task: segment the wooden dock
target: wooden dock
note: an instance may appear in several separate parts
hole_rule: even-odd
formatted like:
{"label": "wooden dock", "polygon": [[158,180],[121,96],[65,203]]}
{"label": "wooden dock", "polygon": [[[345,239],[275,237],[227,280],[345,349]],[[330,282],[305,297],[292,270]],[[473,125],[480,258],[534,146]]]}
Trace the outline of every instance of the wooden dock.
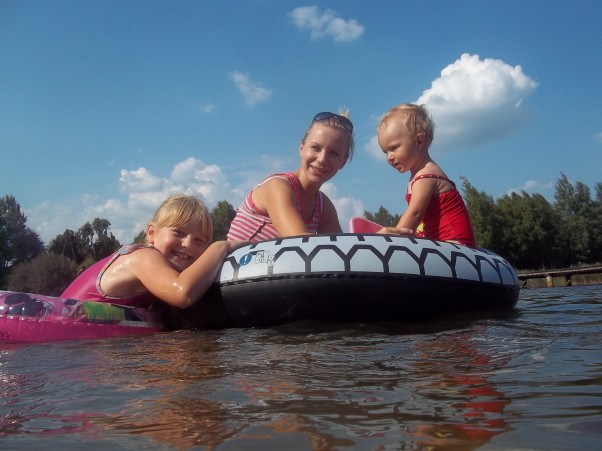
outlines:
{"label": "wooden dock", "polygon": [[602,264],[594,264],[592,265],[582,265],[561,269],[555,269],[532,271],[518,271],[517,274],[518,278],[522,283],[522,287],[525,288],[528,279],[546,278],[547,286],[552,288],[554,285],[553,277],[565,277],[565,286],[571,286],[571,276],[579,274],[595,274],[602,273]]}

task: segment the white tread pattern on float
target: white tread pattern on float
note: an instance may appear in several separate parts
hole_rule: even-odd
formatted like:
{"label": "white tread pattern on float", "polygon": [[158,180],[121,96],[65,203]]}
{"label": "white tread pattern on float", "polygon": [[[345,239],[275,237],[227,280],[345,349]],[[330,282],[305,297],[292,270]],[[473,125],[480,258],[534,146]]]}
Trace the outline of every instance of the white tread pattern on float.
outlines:
{"label": "white tread pattern on float", "polygon": [[385,235],[363,234],[335,234],[331,235],[313,235],[286,238],[257,243],[238,249],[228,256],[215,282],[223,284],[233,283],[260,278],[281,277],[310,277],[322,274],[347,273],[383,275],[387,276],[406,275],[471,281],[510,287],[518,285],[518,279],[513,268],[504,258],[484,249],[475,249],[447,242],[434,241],[426,239]]}

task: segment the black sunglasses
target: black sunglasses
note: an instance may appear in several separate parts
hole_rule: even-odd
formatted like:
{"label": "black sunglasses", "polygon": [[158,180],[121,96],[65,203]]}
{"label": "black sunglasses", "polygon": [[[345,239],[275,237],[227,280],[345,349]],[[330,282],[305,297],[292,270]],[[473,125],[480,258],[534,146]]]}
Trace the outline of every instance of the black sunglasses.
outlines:
{"label": "black sunglasses", "polygon": [[344,130],[351,134],[353,131],[353,125],[349,119],[344,116],[339,115],[331,112],[320,112],[314,116],[312,123],[317,122],[328,120],[334,118],[337,123],[342,126]]}

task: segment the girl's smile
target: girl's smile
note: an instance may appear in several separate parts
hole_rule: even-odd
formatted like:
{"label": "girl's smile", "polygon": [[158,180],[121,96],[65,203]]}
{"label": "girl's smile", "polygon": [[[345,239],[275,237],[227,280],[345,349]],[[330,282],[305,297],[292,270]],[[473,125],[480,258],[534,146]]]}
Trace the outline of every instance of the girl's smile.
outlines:
{"label": "girl's smile", "polygon": [[190,224],[180,227],[163,227],[157,228],[149,227],[147,242],[155,246],[168,260],[173,268],[181,272],[192,264],[204,251],[208,244],[200,232],[200,227],[196,224]]}

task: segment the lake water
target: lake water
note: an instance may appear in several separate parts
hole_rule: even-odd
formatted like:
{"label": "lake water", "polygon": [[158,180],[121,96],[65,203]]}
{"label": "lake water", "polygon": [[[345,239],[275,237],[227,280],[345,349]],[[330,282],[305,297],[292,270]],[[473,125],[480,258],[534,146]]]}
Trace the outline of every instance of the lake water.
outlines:
{"label": "lake water", "polygon": [[163,333],[147,337],[30,345],[0,344],[0,450],[16,449],[299,450],[432,450],[436,449],[533,450],[567,450],[602,449],[602,285],[522,290],[517,310],[504,314],[450,317],[422,324],[360,324],[334,325],[299,323],[276,328]]}

